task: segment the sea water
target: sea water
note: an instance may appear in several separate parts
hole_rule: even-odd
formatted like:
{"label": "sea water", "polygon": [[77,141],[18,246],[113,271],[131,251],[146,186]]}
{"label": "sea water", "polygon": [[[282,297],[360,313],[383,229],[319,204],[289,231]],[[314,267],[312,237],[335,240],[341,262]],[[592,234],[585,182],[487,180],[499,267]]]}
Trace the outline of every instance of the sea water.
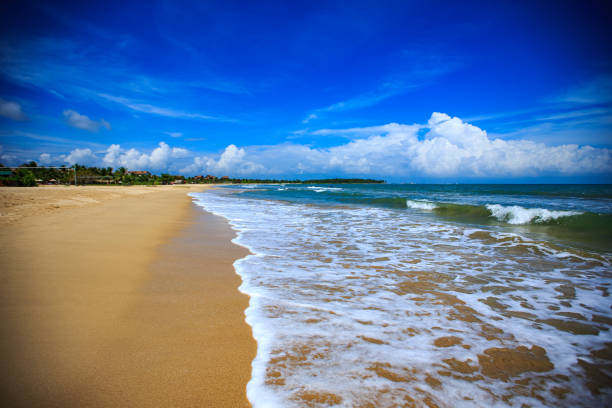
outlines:
{"label": "sea water", "polygon": [[196,204],[227,219],[237,232],[236,243],[249,248],[252,254],[234,263],[243,283],[239,289],[250,296],[250,305],[245,314],[258,346],[246,394],[254,407],[361,407],[432,406],[447,407],[600,406],[612,404],[612,347],[611,248],[612,187],[606,186],[499,185],[284,185],[233,186],[191,194]]}

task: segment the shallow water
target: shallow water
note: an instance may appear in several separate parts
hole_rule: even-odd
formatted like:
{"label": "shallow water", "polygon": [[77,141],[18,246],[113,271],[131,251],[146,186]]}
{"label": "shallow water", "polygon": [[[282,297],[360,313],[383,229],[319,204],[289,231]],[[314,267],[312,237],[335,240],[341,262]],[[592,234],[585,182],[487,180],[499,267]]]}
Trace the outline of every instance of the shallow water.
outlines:
{"label": "shallow water", "polygon": [[[244,282],[240,289],[251,296],[247,319],[259,347],[247,393],[254,407],[329,406],[447,406],[591,406],[611,403],[610,377],[612,346],[610,285],[612,281],[610,252],[571,245],[528,230],[523,234],[503,225],[452,220],[432,213],[433,209],[371,205],[346,205],[346,201],[310,198],[314,194],[352,194],[350,188],[323,185],[292,192],[291,199],[280,201],[276,190],[293,186],[262,186],[248,191],[234,188],[192,194],[195,202],[207,210],[226,218],[238,232],[236,242],[249,248],[253,254],[234,263]],[[550,211],[581,211],[584,203],[568,208],[544,208]],[[429,196],[418,199],[439,204]],[[486,204],[510,205],[502,200]]]}

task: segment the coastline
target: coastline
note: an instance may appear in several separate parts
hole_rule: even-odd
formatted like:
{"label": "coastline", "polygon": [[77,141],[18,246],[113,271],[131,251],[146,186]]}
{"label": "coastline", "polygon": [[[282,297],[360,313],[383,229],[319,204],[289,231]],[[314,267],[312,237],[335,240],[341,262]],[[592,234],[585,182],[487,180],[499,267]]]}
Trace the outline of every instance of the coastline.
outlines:
{"label": "coastline", "polygon": [[196,207],[187,193],[204,190],[205,185],[165,187],[85,187],[73,188],[1,189],[0,248],[2,263],[0,311],[2,322],[1,348],[4,371],[0,387],[5,400],[15,406],[192,406],[196,405],[247,406],[246,387],[256,346],[243,315],[249,299],[237,290],[241,280],[234,272],[232,262],[246,254],[246,250],[231,243],[233,232],[224,221]]}

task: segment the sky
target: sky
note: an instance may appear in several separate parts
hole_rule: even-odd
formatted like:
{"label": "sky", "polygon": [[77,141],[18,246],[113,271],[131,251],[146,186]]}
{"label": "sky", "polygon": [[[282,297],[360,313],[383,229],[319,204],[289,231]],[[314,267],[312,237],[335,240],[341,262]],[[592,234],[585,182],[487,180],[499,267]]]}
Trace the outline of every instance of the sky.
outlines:
{"label": "sky", "polygon": [[9,166],[33,160],[42,165],[90,165],[177,174],[280,178],[347,177],[381,178],[393,182],[612,182],[612,15],[605,1],[310,1],[306,2],[162,1],[49,2],[4,0],[0,5],[0,163]]}

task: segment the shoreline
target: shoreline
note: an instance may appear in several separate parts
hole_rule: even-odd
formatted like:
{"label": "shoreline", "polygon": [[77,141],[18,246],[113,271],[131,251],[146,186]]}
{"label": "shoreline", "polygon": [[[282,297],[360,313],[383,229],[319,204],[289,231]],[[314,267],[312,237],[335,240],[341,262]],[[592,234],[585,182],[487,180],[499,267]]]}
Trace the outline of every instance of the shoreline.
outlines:
{"label": "shoreline", "polygon": [[104,187],[1,189],[0,250],[2,262],[0,312],[3,324],[1,342],[4,371],[1,388],[5,400],[16,406],[180,406],[206,405],[217,406],[249,406],[246,396],[246,384],[250,378],[250,366],[256,346],[244,317],[249,298],[237,290],[241,280],[233,269],[233,262],[247,253],[232,243],[233,232],[225,221],[196,207],[187,193],[205,190],[205,185],[163,187]]}
{"label": "shoreline", "polygon": [[[348,207],[333,201],[333,196],[320,205],[315,191],[278,189],[264,186],[254,194],[202,194],[199,205],[227,219],[240,238],[234,240],[254,254],[235,262],[236,270],[243,278],[242,290],[252,296],[246,318],[259,345],[247,394],[255,406],[295,406],[344,405],[349,406],[450,405],[515,405],[520,402],[552,405],[601,404],[610,396],[605,373],[610,361],[608,290],[610,258],[575,251],[519,235],[509,234],[483,226],[445,222],[416,211],[397,211],[391,208]],[[350,188],[337,194],[351,194]]]}

